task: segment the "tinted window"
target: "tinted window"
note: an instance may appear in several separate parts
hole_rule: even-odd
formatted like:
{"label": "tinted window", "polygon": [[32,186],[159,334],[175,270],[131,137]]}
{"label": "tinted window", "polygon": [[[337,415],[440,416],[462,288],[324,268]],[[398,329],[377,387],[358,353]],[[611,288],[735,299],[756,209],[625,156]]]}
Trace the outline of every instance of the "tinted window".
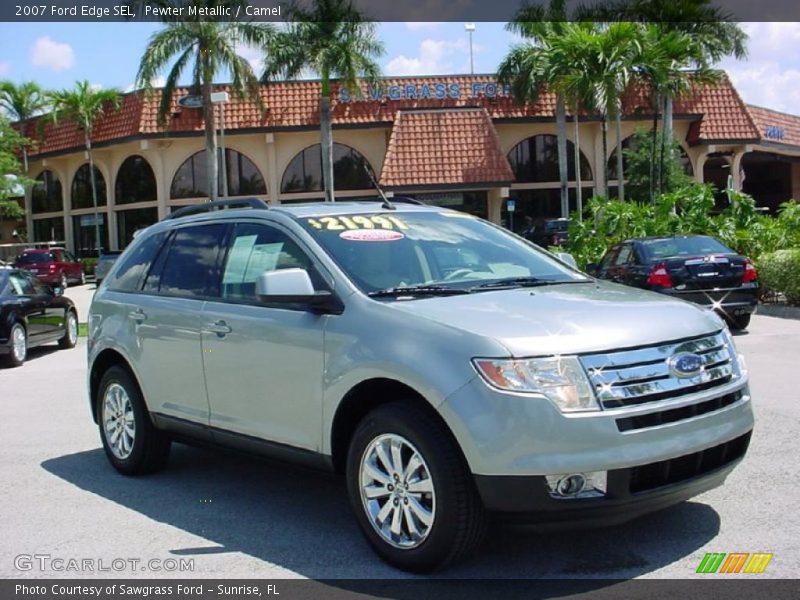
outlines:
{"label": "tinted window", "polygon": [[219,251],[222,245],[227,227],[226,223],[205,225],[185,228],[176,231],[165,261],[158,278],[158,292],[166,294],[180,296],[197,297],[218,295],[218,290],[212,288],[216,287],[213,280],[215,273]]}
{"label": "tinted window", "polygon": [[18,274],[12,274],[9,278],[11,288],[15,294],[20,296],[27,295],[34,295],[34,289],[32,283],[29,279]]}
{"label": "tinted window", "polygon": [[[263,195],[267,193],[265,182],[259,170],[250,159],[235,150],[228,148],[225,152],[225,164],[227,172],[228,188],[228,195],[232,196],[245,195]],[[206,197],[208,193],[206,150],[195,153],[180,166],[173,179],[170,195],[171,198],[183,198]],[[222,194],[222,177],[220,171],[219,184],[219,193]]]}
{"label": "tinted window", "polygon": [[614,264],[618,266],[621,265],[625,265],[631,262],[632,255],[632,251],[631,246],[627,245],[623,245],[620,249],[619,253],[616,258]]}
{"label": "tinted window", "polygon": [[[120,267],[109,281],[108,288],[119,291],[135,291],[139,289],[143,277],[153,262],[167,236],[167,232],[161,232],[144,239],[131,250],[123,260]],[[101,256],[100,261],[117,259],[117,254]]]}
{"label": "tinted window", "polygon": [[247,301],[257,301],[256,292],[256,279],[265,272],[293,268],[307,269],[315,282],[315,287],[320,287],[318,278],[311,268],[311,263],[307,255],[282,231],[265,225],[244,223],[237,225],[231,240],[222,279],[222,297],[230,300]]}
{"label": "tinted window", "polygon": [[[72,208],[75,209],[94,207],[94,202],[91,181],[91,172],[88,162],[77,170],[72,182],[71,195]],[[95,165],[94,171],[98,205],[105,205],[107,202],[105,178]]]}
{"label": "tinted window", "polygon": [[651,260],[672,257],[683,257],[702,256],[710,254],[733,254],[733,251],[713,238],[705,236],[694,236],[686,238],[671,238],[652,240],[643,240],[642,245],[646,254]]}
{"label": "tinted window", "polygon": [[55,258],[49,253],[26,253],[17,258],[17,264],[21,265],[28,264],[43,263],[52,262]]}
{"label": "tinted window", "polygon": [[[323,184],[321,146],[317,144],[305,149],[295,156],[285,170],[282,180],[281,189],[282,193],[288,193],[322,191]],[[370,179],[365,170],[371,167],[365,158],[357,151],[343,144],[333,143],[333,152],[334,188],[343,190],[372,189],[372,184]]]}

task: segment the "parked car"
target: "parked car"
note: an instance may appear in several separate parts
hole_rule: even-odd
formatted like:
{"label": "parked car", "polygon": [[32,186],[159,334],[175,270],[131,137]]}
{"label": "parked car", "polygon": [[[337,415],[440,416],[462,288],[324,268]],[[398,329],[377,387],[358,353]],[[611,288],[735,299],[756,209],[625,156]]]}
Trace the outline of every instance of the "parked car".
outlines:
{"label": "parked car", "polygon": [[589,265],[587,271],[599,278],[654,291],[711,308],[720,314],[733,329],[746,330],[757,304],[759,291],[757,270],[749,259],[738,254],[714,238],[703,235],[686,235],[687,236],[651,237],[628,240],[612,247],[598,265]]}
{"label": "parked car", "polygon": [[121,251],[104,251],[99,258],[94,271],[96,284],[98,288],[102,281],[108,273],[110,269],[121,253]]}
{"label": "parked car", "polygon": [[76,344],[78,336],[78,320],[77,311],[73,302],[64,296],[61,288],[52,288],[27,272],[16,269],[0,269],[0,357],[10,366],[22,366],[27,356],[27,349],[56,341],[62,349],[73,348]]}
{"label": "parked car", "polygon": [[50,248],[48,249],[26,249],[17,259],[15,264],[16,268],[27,270],[37,276],[42,282],[66,289],[70,283],[85,284],[85,275],[82,263],[70,252],[62,248]]}
{"label": "parked car", "polygon": [[748,378],[727,328],[717,315],[686,302],[593,279],[498,226],[463,213],[440,208],[391,202],[344,202],[271,206],[254,199],[214,202],[182,209],[140,234],[117,261],[91,303],[88,362],[90,406],[109,462],[122,473],[135,475],[164,468],[173,439],[213,444],[280,457],[342,474],[360,529],[378,554],[391,564],[412,571],[430,571],[460,560],[476,547],[486,529],[487,515],[569,527],[619,523],[668,506],[720,485],[746,452],[753,424]]}
{"label": "parked car", "polygon": [[540,246],[544,248],[555,246],[563,246],[568,240],[568,235],[569,219],[563,218],[547,219],[538,221],[529,232],[523,234],[523,236]]}

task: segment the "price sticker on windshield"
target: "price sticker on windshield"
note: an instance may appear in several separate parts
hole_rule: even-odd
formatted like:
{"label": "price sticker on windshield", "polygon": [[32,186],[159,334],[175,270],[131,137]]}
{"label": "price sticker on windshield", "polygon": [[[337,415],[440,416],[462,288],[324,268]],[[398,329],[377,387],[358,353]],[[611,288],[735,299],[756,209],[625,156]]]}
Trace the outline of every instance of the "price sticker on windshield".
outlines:
{"label": "price sticker on windshield", "polygon": [[322,231],[341,232],[345,231],[366,230],[379,230],[400,231],[409,229],[408,225],[403,222],[400,218],[394,216],[372,215],[351,215],[349,216],[321,217],[307,219],[308,225],[317,230]]}

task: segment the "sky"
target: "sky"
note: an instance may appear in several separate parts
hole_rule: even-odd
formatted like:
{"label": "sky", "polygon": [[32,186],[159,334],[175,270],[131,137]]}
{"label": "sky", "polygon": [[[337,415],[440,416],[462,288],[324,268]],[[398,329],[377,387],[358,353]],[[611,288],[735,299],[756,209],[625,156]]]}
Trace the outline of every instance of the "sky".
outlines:
{"label": "sky", "polygon": [[[33,80],[47,89],[71,88],[76,80],[88,80],[91,84],[105,88],[114,87],[124,91],[132,89],[140,57],[150,36],[162,26],[157,23],[0,23],[0,78],[15,81]],[[743,62],[727,59],[719,65],[728,72],[745,102],[800,115],[800,22],[765,23],[742,24],[749,36],[749,58]],[[470,72],[469,39],[463,23],[407,23],[381,23],[379,33],[387,51],[380,61],[384,75],[440,75]],[[478,73],[492,73],[516,38],[504,30],[504,23],[477,23],[473,37],[474,71]],[[258,53],[248,48],[242,48],[240,53],[258,67]]]}

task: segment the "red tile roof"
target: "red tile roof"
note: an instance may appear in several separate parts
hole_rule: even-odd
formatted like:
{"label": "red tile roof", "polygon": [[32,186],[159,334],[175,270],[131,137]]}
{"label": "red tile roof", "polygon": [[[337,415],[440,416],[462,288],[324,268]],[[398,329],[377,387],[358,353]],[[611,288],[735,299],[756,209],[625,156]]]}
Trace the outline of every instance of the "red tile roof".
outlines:
{"label": "red tile roof", "polygon": [[[534,118],[545,120],[554,118],[555,96],[545,90],[535,104],[518,105],[496,82],[492,75],[434,77],[402,77],[382,80],[382,92],[375,98],[365,85],[362,99],[343,101],[334,82],[332,112],[334,125],[352,126],[393,123],[397,112],[416,109],[481,108],[494,120]],[[226,130],[316,128],[319,122],[318,108],[320,89],[319,81],[274,82],[263,86],[260,93],[265,112],[261,112],[256,102],[235,98],[224,105]],[[690,94],[675,102],[675,116],[695,116],[698,120],[690,127],[689,143],[731,140],[757,140],[760,136],[752,118],[728,78],[724,76],[719,82],[711,85],[696,85]],[[127,138],[169,136],[173,134],[201,134],[203,129],[202,111],[177,106],[177,98],[190,92],[187,88],[176,90],[172,114],[164,128],[158,127],[157,114],[160,97],[158,90],[148,97],[141,91],[125,94],[120,112],[111,112],[97,124],[91,140],[97,145]],[[80,150],[83,145],[82,135],[71,123],[45,124],[43,141],[31,154],[49,154]],[[627,94],[623,101],[625,114],[641,115],[644,120],[652,112],[647,89],[637,89]],[[35,122],[28,126],[28,136],[35,139]],[[230,90],[230,86],[218,85],[216,91]]]}
{"label": "red tile roof", "polygon": [[473,184],[507,184],[513,181],[514,175],[506,157],[502,151],[496,131],[486,110],[482,108],[464,108],[462,109],[397,111],[380,179],[381,185],[390,188],[401,188],[451,185],[462,186]]}
{"label": "red tile roof", "polygon": [[763,143],[773,143],[800,146],[800,116],[792,115],[748,104],[747,108],[760,134]]}

